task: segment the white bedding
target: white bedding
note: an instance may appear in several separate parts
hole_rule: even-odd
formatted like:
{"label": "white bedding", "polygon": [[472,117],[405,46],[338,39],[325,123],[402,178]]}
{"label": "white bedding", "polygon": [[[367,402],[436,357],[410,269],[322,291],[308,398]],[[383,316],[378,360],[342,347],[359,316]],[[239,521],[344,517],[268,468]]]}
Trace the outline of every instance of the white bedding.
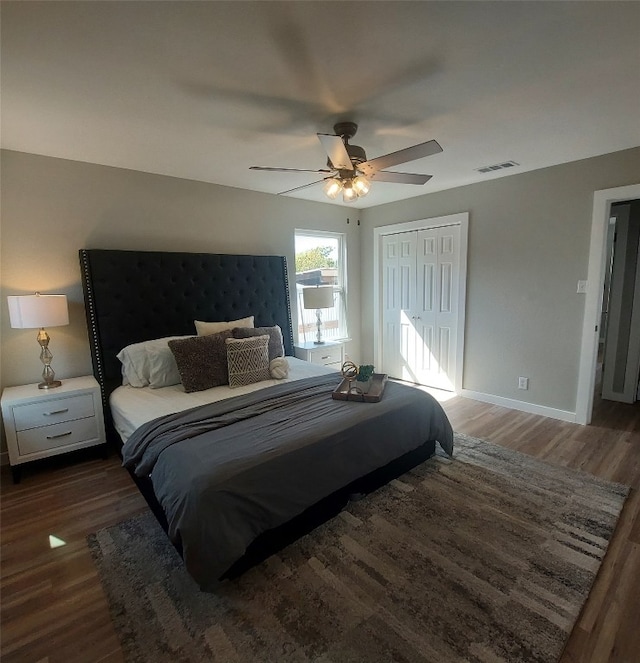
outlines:
{"label": "white bedding", "polygon": [[290,368],[288,377],[283,380],[272,379],[233,389],[226,385],[187,394],[181,384],[153,389],[145,387],[120,386],[113,391],[110,397],[110,406],[115,427],[123,442],[126,442],[135,429],[148,421],[164,415],[251,392],[284,382],[335,372],[333,368],[317,365],[289,356],[287,358]]}

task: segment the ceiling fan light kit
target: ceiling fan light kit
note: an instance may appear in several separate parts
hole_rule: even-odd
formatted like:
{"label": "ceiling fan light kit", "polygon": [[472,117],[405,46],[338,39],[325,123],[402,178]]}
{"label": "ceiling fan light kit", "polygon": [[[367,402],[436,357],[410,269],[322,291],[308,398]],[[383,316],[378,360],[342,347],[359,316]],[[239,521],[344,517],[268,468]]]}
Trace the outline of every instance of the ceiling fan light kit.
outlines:
{"label": "ceiling fan light kit", "polygon": [[370,183],[364,176],[360,175],[352,180],[353,187],[360,198],[361,197],[366,196],[370,189]]}
{"label": "ceiling fan light kit", "polygon": [[333,177],[325,180],[324,188],[324,192],[327,197],[333,200],[339,195],[343,188],[343,183],[339,180]]}
{"label": "ceiling fan light kit", "polygon": [[352,180],[348,180],[344,182],[343,193],[343,201],[348,203],[353,202],[357,199],[358,195],[355,189],[354,189]]}
{"label": "ceiling fan light kit", "polygon": [[[273,171],[330,173],[318,182],[324,182],[324,193],[329,199],[335,200],[342,191],[343,202],[350,203],[368,194],[371,186],[368,178],[386,182],[420,185],[426,183],[432,176],[396,172],[382,170],[389,167],[442,152],[442,147],[433,139],[368,161],[363,147],[349,144],[349,140],[355,135],[358,127],[355,122],[339,122],[334,125],[335,134],[316,134],[327,154],[327,169],[314,170],[253,166],[249,169]],[[280,193],[285,194],[318,184],[317,181]]]}
{"label": "ceiling fan light kit", "polygon": [[341,191],[343,195],[343,201],[348,203],[354,201],[358,198],[366,196],[370,189],[370,183],[364,176],[359,175],[352,178],[351,177],[341,178],[332,177],[325,180],[324,189],[325,195],[332,200],[336,199]]}

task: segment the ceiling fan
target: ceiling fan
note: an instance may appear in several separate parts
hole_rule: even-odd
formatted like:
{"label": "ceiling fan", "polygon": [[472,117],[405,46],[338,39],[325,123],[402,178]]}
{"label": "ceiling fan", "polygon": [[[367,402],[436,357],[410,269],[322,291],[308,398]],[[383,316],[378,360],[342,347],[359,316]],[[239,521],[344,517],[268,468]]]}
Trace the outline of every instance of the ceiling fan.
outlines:
{"label": "ceiling fan", "polygon": [[342,192],[344,202],[352,202],[368,193],[370,188],[370,180],[385,182],[421,185],[432,179],[430,175],[393,172],[383,169],[426,157],[443,151],[438,141],[432,140],[385,155],[368,160],[365,151],[362,147],[350,144],[349,140],[357,133],[358,124],[345,121],[334,124],[335,134],[317,133],[318,137],[327,154],[327,169],[306,169],[252,166],[252,170],[287,172],[309,172],[327,174],[322,179],[279,193],[286,194],[323,182],[325,194],[333,200]]}

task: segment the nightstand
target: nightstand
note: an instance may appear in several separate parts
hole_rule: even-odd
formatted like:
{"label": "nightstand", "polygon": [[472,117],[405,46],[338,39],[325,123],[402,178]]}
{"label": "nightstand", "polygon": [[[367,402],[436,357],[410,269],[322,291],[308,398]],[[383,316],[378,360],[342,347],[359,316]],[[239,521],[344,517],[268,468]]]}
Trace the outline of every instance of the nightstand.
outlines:
{"label": "nightstand", "polygon": [[344,343],[336,341],[328,341],[319,345],[312,342],[301,343],[294,345],[294,353],[297,358],[316,364],[330,366],[340,370],[344,361]]}
{"label": "nightstand", "polygon": [[39,389],[36,384],[4,388],[1,399],[1,405],[9,456],[14,482],[20,482],[20,465],[27,462],[83,448],[106,444],[100,388],[96,380],[91,376],[65,379],[61,386],[50,390]]}

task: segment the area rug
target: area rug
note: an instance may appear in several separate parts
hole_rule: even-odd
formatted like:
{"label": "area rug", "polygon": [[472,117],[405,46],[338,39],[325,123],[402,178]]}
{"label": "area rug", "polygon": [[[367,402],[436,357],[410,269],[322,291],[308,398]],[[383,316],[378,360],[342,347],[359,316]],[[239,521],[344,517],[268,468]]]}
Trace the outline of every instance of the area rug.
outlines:
{"label": "area rug", "polygon": [[126,661],[157,663],[161,661],[353,663],[546,662],[557,661],[594,580],[629,488],[551,465],[478,439],[457,435],[454,460],[438,455],[363,499],[351,503],[339,515],[237,579],[223,583],[215,594],[200,592],[152,515],[147,514],[90,535],[89,545],[100,574]]}

